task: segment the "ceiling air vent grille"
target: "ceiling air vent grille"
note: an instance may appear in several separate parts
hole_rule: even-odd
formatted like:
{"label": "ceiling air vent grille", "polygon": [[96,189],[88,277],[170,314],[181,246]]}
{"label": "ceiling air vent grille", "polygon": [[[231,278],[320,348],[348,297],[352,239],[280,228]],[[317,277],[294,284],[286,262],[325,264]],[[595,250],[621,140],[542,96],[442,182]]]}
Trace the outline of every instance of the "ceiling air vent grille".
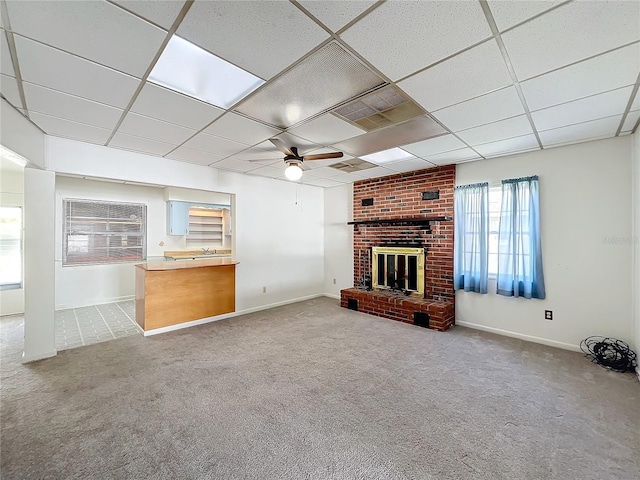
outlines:
{"label": "ceiling air vent grille", "polygon": [[334,114],[369,131],[403,121],[427,113],[418,105],[409,99],[399,90],[393,86],[386,86],[334,110]]}
{"label": "ceiling air vent grille", "polygon": [[348,160],[331,165],[329,166],[345,173],[351,173],[368,169],[376,166],[375,164],[362,160],[358,158],[353,158],[355,159]]}

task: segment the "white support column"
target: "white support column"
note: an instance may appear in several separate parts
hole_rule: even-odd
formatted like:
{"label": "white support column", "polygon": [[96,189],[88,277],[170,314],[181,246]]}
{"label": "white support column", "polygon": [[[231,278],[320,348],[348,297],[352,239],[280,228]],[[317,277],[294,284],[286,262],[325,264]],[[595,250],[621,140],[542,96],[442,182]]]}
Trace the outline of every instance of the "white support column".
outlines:
{"label": "white support column", "polygon": [[24,200],[25,204],[24,217],[24,280],[25,302],[25,322],[23,363],[29,362],[57,355],[55,344],[55,210],[55,173],[48,171],[31,168],[24,168]]}

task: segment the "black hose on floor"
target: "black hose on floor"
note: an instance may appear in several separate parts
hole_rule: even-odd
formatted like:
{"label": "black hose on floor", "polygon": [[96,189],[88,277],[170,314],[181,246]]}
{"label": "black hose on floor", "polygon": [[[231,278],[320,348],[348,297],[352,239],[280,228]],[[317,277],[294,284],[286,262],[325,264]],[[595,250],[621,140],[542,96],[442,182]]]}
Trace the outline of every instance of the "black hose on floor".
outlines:
{"label": "black hose on floor", "polygon": [[623,341],[612,338],[597,336],[591,336],[581,342],[580,348],[591,361],[598,364],[607,369],[618,372],[622,372],[633,371],[637,364],[637,357],[635,352]]}

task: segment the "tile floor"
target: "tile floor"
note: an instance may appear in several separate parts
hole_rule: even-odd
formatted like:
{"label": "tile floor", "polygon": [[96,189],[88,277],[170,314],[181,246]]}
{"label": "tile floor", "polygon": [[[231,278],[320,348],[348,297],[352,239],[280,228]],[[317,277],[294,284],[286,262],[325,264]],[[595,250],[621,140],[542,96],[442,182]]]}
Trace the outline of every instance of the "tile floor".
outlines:
{"label": "tile floor", "polygon": [[55,311],[55,322],[56,347],[59,351],[143,333],[135,321],[135,307],[134,300]]}

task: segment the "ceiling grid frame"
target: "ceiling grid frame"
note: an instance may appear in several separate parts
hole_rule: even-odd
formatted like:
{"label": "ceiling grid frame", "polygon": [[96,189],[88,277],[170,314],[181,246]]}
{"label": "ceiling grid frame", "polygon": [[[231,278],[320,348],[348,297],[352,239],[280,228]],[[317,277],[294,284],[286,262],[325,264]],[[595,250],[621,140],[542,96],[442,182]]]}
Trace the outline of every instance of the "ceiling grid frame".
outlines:
{"label": "ceiling grid frame", "polygon": [[28,111],[25,93],[23,86],[23,82],[20,68],[14,39],[7,7],[5,0],[0,0],[0,15],[2,18],[2,25],[7,42],[18,88],[20,99],[22,104],[21,106],[25,111],[28,117]]}
{"label": "ceiling grid frame", "polygon": [[622,130],[624,124],[634,102],[640,88],[640,72],[631,93],[619,125],[616,131],[615,136],[619,136]]}

